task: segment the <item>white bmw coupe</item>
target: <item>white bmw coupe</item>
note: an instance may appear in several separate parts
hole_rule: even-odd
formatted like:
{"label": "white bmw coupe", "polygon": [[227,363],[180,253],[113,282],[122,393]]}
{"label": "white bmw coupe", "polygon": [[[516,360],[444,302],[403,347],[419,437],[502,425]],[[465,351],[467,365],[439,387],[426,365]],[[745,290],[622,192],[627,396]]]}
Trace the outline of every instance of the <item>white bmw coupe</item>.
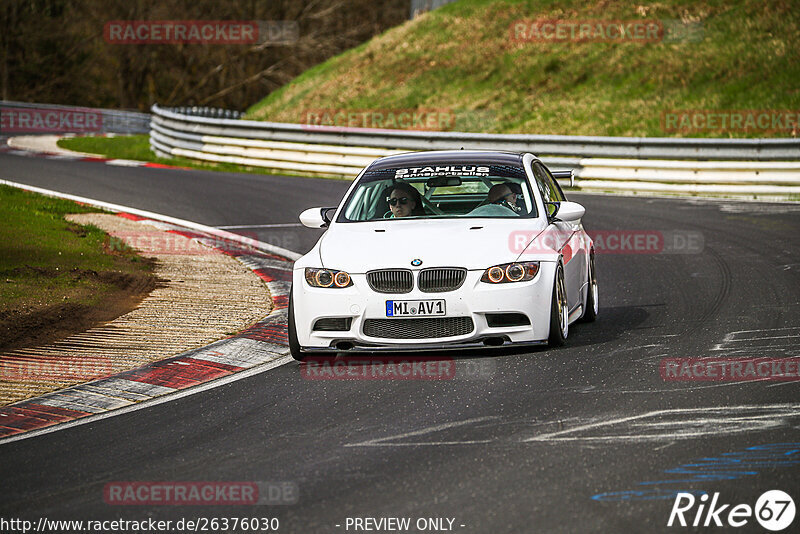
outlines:
{"label": "white bmw coupe", "polygon": [[[297,359],[330,353],[439,350],[508,345],[562,345],[568,336],[570,324],[578,320],[593,321],[598,313],[598,287],[595,273],[593,244],[580,223],[586,209],[567,200],[553,173],[531,153],[461,150],[421,152],[390,156],[376,160],[358,175],[337,208],[309,208],[299,216],[304,226],[327,229],[312,250],[295,263],[288,312],[288,336],[292,356]],[[571,178],[571,170],[554,173],[561,178]]]}

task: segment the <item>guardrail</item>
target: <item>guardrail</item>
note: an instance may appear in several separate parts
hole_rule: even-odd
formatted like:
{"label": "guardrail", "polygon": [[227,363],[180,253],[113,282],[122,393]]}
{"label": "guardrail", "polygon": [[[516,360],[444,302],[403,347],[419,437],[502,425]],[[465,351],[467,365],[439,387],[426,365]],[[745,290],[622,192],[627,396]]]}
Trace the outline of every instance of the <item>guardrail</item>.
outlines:
{"label": "guardrail", "polygon": [[150,131],[150,114],[140,112],[47,104],[29,103],[1,100],[0,105],[0,135],[60,133],[91,133],[144,134]]}
{"label": "guardrail", "polygon": [[[577,178],[575,185],[580,189],[591,190],[692,193],[707,194],[784,196],[800,194],[800,139],[684,139],[525,135],[342,128],[243,120],[195,115],[185,109],[181,112],[153,105],[150,138],[152,150],[163,157],[179,156],[213,162],[224,162],[294,172],[331,176],[354,176],[375,158],[396,153],[418,150],[449,149],[487,149],[531,152],[540,156],[550,166],[557,169],[573,169]],[[609,159],[615,156],[625,159]]]}

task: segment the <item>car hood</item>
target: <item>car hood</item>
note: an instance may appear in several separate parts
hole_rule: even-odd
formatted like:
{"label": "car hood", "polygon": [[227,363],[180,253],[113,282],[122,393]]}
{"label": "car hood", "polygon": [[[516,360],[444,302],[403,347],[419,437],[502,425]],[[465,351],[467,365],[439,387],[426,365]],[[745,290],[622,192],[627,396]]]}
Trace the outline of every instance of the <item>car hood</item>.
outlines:
{"label": "car hood", "polygon": [[484,269],[493,265],[515,261],[520,254],[520,234],[528,241],[544,229],[542,222],[537,219],[464,219],[444,220],[434,220],[382,221],[334,224],[321,239],[319,249],[322,266],[333,269],[345,270],[352,273],[361,273],[380,268],[415,268],[411,264],[412,260],[422,260],[421,268],[443,266],[464,267],[468,269]]}

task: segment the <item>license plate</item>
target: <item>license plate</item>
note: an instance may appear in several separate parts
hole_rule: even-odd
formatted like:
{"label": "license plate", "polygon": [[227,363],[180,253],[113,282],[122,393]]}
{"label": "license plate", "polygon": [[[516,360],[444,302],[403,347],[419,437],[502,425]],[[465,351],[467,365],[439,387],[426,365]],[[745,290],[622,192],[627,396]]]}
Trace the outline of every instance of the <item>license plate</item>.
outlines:
{"label": "license plate", "polygon": [[386,317],[397,317],[442,316],[446,314],[445,299],[433,299],[429,300],[386,300]]}

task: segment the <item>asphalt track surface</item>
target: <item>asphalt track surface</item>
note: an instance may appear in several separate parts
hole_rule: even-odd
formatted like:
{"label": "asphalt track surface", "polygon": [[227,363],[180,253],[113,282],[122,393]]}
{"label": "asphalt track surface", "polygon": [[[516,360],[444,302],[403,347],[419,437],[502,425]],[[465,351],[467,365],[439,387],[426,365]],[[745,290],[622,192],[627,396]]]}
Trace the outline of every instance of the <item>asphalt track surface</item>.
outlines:
{"label": "asphalt track surface", "polygon": [[[800,330],[800,205],[636,198],[574,194],[569,196],[588,207],[584,223],[589,230],[696,232],[703,237],[702,251],[686,254],[599,254],[596,261],[601,290],[601,315],[595,324],[573,326],[566,348],[518,352],[500,348],[481,355],[458,354],[457,368],[472,370],[451,380],[429,381],[375,380],[339,381],[306,380],[296,362],[201,393],[142,410],[0,446],[0,517],[83,519],[178,519],[182,517],[279,517],[282,532],[344,532],[347,517],[455,518],[455,532],[640,532],[689,530],[666,526],[675,490],[721,492],[720,502],[754,504],[761,493],[772,488],[787,491],[800,505],[800,444],[799,382],[665,382],[658,369],[662,358],[797,356]],[[336,204],[348,184],[331,180],[117,167],[0,154],[0,178],[139,208],[217,226],[295,223],[297,213],[308,206]],[[299,486],[299,502],[282,506],[117,506],[104,503],[103,486],[112,481],[291,481]],[[320,234],[297,226],[258,229],[256,236],[304,253]],[[737,456],[737,467],[713,467],[722,455],[780,443],[781,458]],[[743,531],[762,531],[752,518]]]}

